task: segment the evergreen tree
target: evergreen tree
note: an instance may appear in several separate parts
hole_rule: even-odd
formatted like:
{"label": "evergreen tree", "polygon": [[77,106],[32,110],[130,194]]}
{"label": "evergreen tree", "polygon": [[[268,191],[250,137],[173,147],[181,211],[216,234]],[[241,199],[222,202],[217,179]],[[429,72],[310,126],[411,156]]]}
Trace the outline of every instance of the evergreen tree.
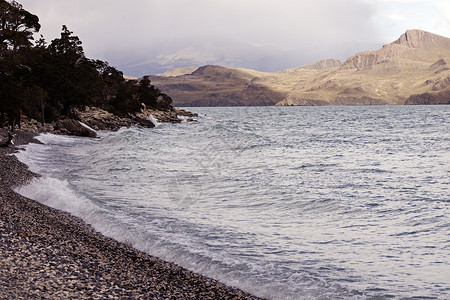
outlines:
{"label": "evergreen tree", "polygon": [[99,74],[101,78],[97,84],[98,91],[100,96],[96,102],[95,105],[99,106],[103,108],[108,108],[117,96],[120,86],[124,84],[125,80],[122,72],[111,66],[106,62],[99,60],[97,60],[92,63],[94,63]]}
{"label": "evergreen tree", "polygon": [[0,57],[3,51],[10,49],[15,50],[23,46],[27,47],[31,46],[31,42],[33,39],[33,33],[38,32],[40,29],[39,18],[24,9],[18,2],[14,1],[9,2],[2,0],[0,0],[0,46],[1,48]]}
{"label": "evergreen tree", "polygon": [[0,80],[1,84],[0,89],[0,120],[3,124],[7,119],[13,127],[18,119],[19,113],[19,109],[23,107],[25,90],[21,81],[26,73],[30,71],[28,66],[24,62],[25,57],[21,55],[26,53],[20,50],[30,48],[34,32],[38,32],[40,28],[39,19],[36,15],[34,15],[23,9],[21,5],[15,1],[8,2],[3,0],[0,0]]}
{"label": "evergreen tree", "polygon": [[60,38],[53,39],[48,46],[42,35],[33,47],[33,33],[39,32],[40,26],[38,17],[28,12],[17,2],[0,0],[0,127],[8,123],[13,126],[18,121],[20,109],[28,116],[36,119],[43,123],[70,116],[74,107],[93,106],[99,106],[119,115],[126,116],[140,110],[144,103],[147,108],[160,109],[171,109],[172,99],[152,85],[148,77],[144,77],[139,83],[125,80],[121,71],[100,60],[92,60],[85,57],[81,40],[63,24]]}
{"label": "evergreen tree", "polygon": [[60,106],[60,111],[63,115],[67,115],[71,112],[71,107],[85,105],[89,105],[96,92],[95,83],[98,74],[93,63],[85,58],[82,43],[78,37],[73,35],[73,32],[68,30],[67,26],[63,25],[61,35],[61,37],[53,40],[47,49],[49,58],[54,74],[48,74],[55,79],[49,83],[52,87],[54,95],[58,100],[58,106]]}
{"label": "evergreen tree", "polygon": [[51,54],[56,55],[61,55],[70,60],[71,63],[77,63],[80,59],[84,58],[84,51],[82,46],[82,43],[78,37],[79,36],[72,36],[73,32],[68,30],[67,26],[63,24],[62,28],[61,37],[53,40],[48,48]]}

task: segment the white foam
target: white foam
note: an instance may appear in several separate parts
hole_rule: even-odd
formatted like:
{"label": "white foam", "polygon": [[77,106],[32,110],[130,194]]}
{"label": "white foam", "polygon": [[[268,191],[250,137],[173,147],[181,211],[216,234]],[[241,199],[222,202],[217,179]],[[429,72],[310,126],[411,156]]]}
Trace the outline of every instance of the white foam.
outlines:
{"label": "white foam", "polygon": [[189,116],[184,116],[178,115],[178,117],[181,121],[182,119],[182,122],[188,122],[188,120],[193,120],[197,121],[197,119],[195,119]]}
{"label": "white foam", "polygon": [[161,125],[153,115],[149,115],[146,119],[152,122],[155,126],[156,127],[160,126]]}
{"label": "white foam", "polygon": [[27,165],[31,171],[42,175],[43,174],[54,166],[54,165],[48,162],[52,160],[50,159],[55,157],[54,146],[57,145],[71,145],[75,143],[79,143],[81,139],[77,137],[58,135],[47,133],[39,135],[35,138],[43,144],[30,143],[22,146],[25,150],[21,150],[14,154],[19,160]]}
{"label": "white foam", "polygon": [[[51,145],[55,144],[68,143],[73,143],[78,142],[76,141],[80,139],[79,137],[63,135],[59,135],[50,133],[44,133],[37,136],[36,139],[40,141],[41,143]],[[26,146],[33,145],[31,144],[27,144]]]}
{"label": "white foam", "polygon": [[41,203],[54,208],[68,212],[76,216],[81,217],[90,223],[94,220],[101,210],[98,206],[94,205],[89,199],[75,193],[70,187],[68,181],[47,177],[40,177],[32,180],[29,184],[17,188],[14,190],[23,196],[36,200]]}
{"label": "white foam", "polygon": [[96,132],[96,130],[95,130],[86,124],[80,121],[78,122],[84,127],[92,131]]}
{"label": "white foam", "polygon": [[25,197],[32,199],[50,207],[67,212],[82,219],[104,235],[125,243],[134,244],[136,239],[131,231],[118,222],[116,216],[111,215],[110,211],[96,204],[91,200],[81,195],[72,189],[67,181],[48,177],[42,177],[34,179],[26,185],[15,188],[15,191]]}

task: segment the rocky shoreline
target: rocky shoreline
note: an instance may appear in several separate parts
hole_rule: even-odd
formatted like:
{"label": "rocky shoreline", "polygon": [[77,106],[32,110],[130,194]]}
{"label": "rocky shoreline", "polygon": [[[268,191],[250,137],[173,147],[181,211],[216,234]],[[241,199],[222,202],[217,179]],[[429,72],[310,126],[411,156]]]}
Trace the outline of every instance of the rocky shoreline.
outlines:
{"label": "rocky shoreline", "polygon": [[143,108],[137,113],[123,117],[118,116],[100,108],[87,106],[82,109],[75,109],[71,112],[70,117],[56,121],[56,122],[42,124],[36,120],[24,116],[19,128],[17,124],[16,129],[22,129],[26,132],[39,133],[46,132],[67,135],[72,135],[88,137],[96,137],[95,130],[107,130],[116,131],[123,127],[129,127],[133,126],[147,128],[153,128],[156,126],[155,122],[164,123],[181,123],[182,121],[179,116],[185,117],[186,122],[195,122],[193,118],[198,116],[197,114],[181,109],[173,107],[167,110],[155,110]]}
{"label": "rocky shoreline", "polygon": [[[232,288],[214,280],[151,256],[102,235],[78,218],[66,213],[51,208],[15,193],[11,188],[25,183],[38,175],[29,171],[27,166],[11,154],[18,148],[0,148],[0,262],[0,299],[36,298],[53,299],[77,299],[82,298],[97,299],[116,298],[133,299],[260,299],[238,289]],[[34,139],[35,133],[15,131],[15,142],[18,146],[31,142],[39,142]],[[6,129],[0,129],[1,136],[6,135]]]}

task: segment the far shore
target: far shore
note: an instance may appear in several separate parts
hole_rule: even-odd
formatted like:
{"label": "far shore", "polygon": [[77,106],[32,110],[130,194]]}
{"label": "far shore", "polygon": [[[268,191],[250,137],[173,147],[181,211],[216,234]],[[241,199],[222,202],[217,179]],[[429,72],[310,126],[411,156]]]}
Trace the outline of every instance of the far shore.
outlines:
{"label": "far shore", "polygon": [[[227,286],[215,280],[190,271],[176,265],[151,256],[100,234],[80,219],[69,214],[46,206],[15,193],[12,188],[25,183],[38,175],[33,173],[12,154],[22,145],[38,141],[34,138],[37,134],[20,131],[15,131],[15,147],[0,148],[0,262],[0,299],[33,298],[84,299],[88,298],[139,299],[260,299],[241,290]],[[6,136],[7,129],[0,129],[2,137]]]}

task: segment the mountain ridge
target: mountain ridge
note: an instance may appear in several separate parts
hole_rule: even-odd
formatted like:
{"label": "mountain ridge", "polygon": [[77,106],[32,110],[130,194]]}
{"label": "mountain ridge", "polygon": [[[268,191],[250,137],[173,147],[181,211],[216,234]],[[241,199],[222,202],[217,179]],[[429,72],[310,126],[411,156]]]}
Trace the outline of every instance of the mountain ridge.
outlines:
{"label": "mountain ridge", "polygon": [[372,50],[356,53],[342,62],[335,59],[327,59],[295,68],[274,72],[260,72],[255,70],[231,68],[220,66],[208,65],[197,68],[191,73],[175,76],[150,76],[152,83],[160,89],[170,95],[176,105],[185,106],[262,105],[346,105],[415,104],[420,103],[421,99],[427,104],[434,103],[446,103],[447,92],[450,88],[450,69],[447,62],[450,62],[450,38],[415,29],[407,31],[394,41],[377,50]]}

